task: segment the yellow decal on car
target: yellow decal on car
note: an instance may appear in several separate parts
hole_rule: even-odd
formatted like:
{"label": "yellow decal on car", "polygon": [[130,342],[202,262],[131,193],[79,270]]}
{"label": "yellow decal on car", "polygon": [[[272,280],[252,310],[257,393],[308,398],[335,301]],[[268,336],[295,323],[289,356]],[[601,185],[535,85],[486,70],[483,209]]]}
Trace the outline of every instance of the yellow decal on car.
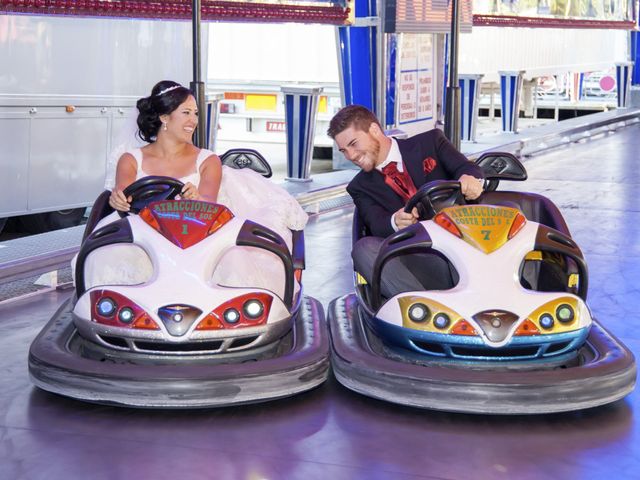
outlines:
{"label": "yellow decal on car", "polygon": [[[450,334],[456,325],[463,319],[458,313],[441,303],[425,297],[410,295],[411,296],[397,297],[403,320],[402,327],[429,332],[443,333]],[[471,327],[468,334],[477,335],[475,329]]]}
{"label": "yellow decal on car", "polygon": [[458,229],[463,240],[474,247],[488,254],[500,248],[522,228],[526,222],[525,218],[516,208],[485,205],[467,205],[444,208],[439,214],[447,217]]}

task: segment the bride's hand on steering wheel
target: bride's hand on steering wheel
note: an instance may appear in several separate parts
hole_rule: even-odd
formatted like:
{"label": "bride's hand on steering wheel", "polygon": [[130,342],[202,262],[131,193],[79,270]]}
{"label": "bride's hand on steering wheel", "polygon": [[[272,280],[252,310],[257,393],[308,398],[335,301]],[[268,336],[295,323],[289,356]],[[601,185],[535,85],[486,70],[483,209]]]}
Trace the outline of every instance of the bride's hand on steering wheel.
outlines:
{"label": "bride's hand on steering wheel", "polygon": [[130,209],[130,203],[133,197],[129,196],[128,199],[124,194],[122,190],[113,189],[110,197],[109,198],[109,205],[113,208],[118,211],[128,212]]}
{"label": "bride's hand on steering wheel", "polygon": [[190,182],[187,182],[182,190],[180,194],[180,199],[191,200],[198,200],[200,197],[197,187]]}

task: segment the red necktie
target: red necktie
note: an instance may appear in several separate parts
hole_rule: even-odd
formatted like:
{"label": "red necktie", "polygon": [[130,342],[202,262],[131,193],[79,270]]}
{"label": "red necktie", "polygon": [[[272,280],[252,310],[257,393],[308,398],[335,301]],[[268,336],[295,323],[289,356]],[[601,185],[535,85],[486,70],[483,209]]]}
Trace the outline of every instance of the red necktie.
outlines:
{"label": "red necktie", "polygon": [[405,168],[403,172],[398,171],[396,162],[392,162],[382,168],[382,172],[386,184],[406,202],[415,194],[417,190],[411,178]]}

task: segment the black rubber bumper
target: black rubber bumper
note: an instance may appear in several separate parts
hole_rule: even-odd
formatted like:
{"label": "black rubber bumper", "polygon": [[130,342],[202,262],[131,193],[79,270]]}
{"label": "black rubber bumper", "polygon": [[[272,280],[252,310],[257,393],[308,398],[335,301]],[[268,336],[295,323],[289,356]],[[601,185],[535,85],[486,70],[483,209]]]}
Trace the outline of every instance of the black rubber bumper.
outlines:
{"label": "black rubber bumper", "polygon": [[444,411],[487,414],[539,414],[578,410],[606,404],[623,398],[633,390],[636,379],[636,366],[633,354],[616,338],[595,321],[585,345],[574,361],[561,367],[528,369],[518,368],[478,369],[449,366],[438,363],[404,361],[396,355],[387,354],[362,319],[356,296],[352,294],[338,298],[329,305],[328,319],[332,348],[331,360],[335,376],[342,385],[361,394],[399,404]]}
{"label": "black rubber bumper", "polygon": [[70,302],[65,303],[47,324],[33,342],[29,354],[29,373],[34,384],[43,390],[85,401],[114,405],[148,408],[199,408],[225,406],[259,402],[286,397],[312,389],[327,380],[329,365],[329,341],[322,306],[317,300],[305,296],[285,348],[277,345],[271,357],[248,361],[241,356],[226,363],[212,356],[210,361],[205,357],[175,361],[167,357],[145,362],[117,361],[117,353],[111,352],[111,357],[98,360],[79,354],[79,348],[72,346],[81,342],[72,321]]}

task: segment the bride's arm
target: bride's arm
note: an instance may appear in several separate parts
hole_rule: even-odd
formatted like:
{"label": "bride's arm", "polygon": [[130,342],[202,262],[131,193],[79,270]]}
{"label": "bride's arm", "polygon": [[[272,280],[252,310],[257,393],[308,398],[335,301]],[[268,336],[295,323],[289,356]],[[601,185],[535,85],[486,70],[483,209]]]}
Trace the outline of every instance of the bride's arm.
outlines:
{"label": "bride's arm", "polygon": [[123,190],[128,186],[135,181],[137,174],[137,165],[133,156],[128,153],[124,153],[118,161],[116,172],[115,187],[112,191],[109,201],[110,206],[117,210],[124,211],[128,211],[130,198],[126,198],[123,193]]}
{"label": "bride's arm", "polygon": [[222,170],[220,158],[214,154],[205,159],[200,166],[200,181],[198,187],[198,192],[201,199],[210,202],[215,203],[217,199],[221,181]]}

